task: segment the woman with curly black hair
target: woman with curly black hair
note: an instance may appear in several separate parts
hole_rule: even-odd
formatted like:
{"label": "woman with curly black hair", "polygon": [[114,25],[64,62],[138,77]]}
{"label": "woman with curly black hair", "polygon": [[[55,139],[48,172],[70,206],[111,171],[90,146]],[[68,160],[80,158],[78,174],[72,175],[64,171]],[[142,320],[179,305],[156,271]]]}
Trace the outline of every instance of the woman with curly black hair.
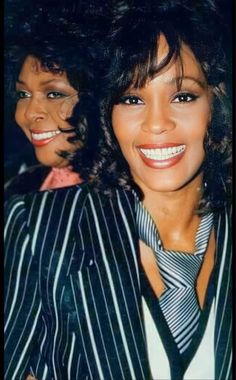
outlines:
{"label": "woman with curly black hair", "polygon": [[230,103],[226,85],[230,76],[229,47],[227,43],[227,31],[224,27],[223,21],[209,2],[195,4],[168,1],[158,4],[143,4],[132,9],[114,22],[110,35],[110,47],[108,51],[111,63],[104,85],[103,118],[104,139],[100,149],[100,160],[93,171],[98,174],[97,186],[108,192],[115,186],[136,192],[136,221],[140,241],[141,281],[142,303],[150,368],[154,379],[230,379],[231,349],[230,341],[232,317],[230,290],[230,249],[231,233],[230,228],[232,127],[230,121]]}
{"label": "woman with curly black hair", "polygon": [[[230,196],[231,184],[231,162],[232,144],[231,107],[229,94],[230,90],[231,68],[227,53],[230,54],[230,46],[227,39],[227,30],[224,24],[221,25],[222,31],[217,39],[213,38],[217,30],[217,22],[208,15],[210,3],[200,4],[193,11],[193,15],[188,20],[188,7],[180,3],[179,8],[184,11],[183,17],[178,12],[178,2],[174,2],[171,9],[169,1],[161,5],[145,5],[136,7],[119,22],[115,23],[110,38],[111,47],[107,54],[112,56],[110,70],[107,74],[104,83],[103,120],[104,138],[101,145],[100,162],[94,167],[94,174],[98,176],[98,186],[103,189],[114,186],[120,186],[130,189],[134,186],[133,177],[130,173],[130,166],[123,154],[112,127],[112,110],[129,87],[140,88],[144,87],[147,81],[155,77],[158,72],[165,68],[172,59],[179,59],[180,67],[178,89],[180,89],[183,70],[180,52],[180,47],[182,40],[189,46],[200,63],[209,86],[213,88],[214,96],[212,100],[212,107],[214,111],[204,141],[204,149],[206,153],[201,171],[203,171],[204,192],[201,197],[198,210],[214,210],[231,200]],[[162,33],[166,36],[170,51],[159,67],[156,57],[156,33]],[[168,12],[168,16],[162,20],[157,19],[155,8],[159,8],[160,18]],[[146,32],[140,35],[142,25]],[[134,21],[129,25],[129,17]],[[146,12],[142,18],[142,11]],[[219,18],[218,22],[224,22]],[[148,47],[153,43],[152,48]],[[153,16],[151,16],[153,6]],[[131,99],[134,104],[135,99]],[[226,90],[225,86],[229,86]]]}
{"label": "woman with curly black hair", "polygon": [[[15,95],[16,104],[15,117],[17,123],[33,146],[35,151],[36,158],[42,165],[31,168],[22,175],[10,180],[6,186],[6,194],[26,192],[40,188],[42,190],[76,184],[82,182],[78,172],[79,166],[83,168],[83,160],[92,159],[95,143],[98,136],[98,109],[90,88],[96,87],[92,63],[96,47],[92,45],[93,31],[84,27],[85,18],[80,17],[80,12],[74,8],[68,6],[51,8],[45,3],[26,15],[22,14],[19,8],[9,11],[7,18],[5,59],[6,75],[6,83],[10,96]],[[91,139],[91,151],[86,151],[86,139]],[[75,106],[74,117],[69,119]],[[81,148],[84,153],[78,153]],[[74,169],[72,161],[76,163]],[[96,69],[98,71],[98,63]]]}
{"label": "woman with curly black hair", "polygon": [[227,60],[220,17],[211,2],[174,2],[165,0],[141,5],[120,10],[105,41],[110,64],[103,82],[102,105],[103,118],[102,123],[103,136],[100,140],[98,152],[99,160],[94,164],[87,161],[87,171],[91,166],[90,183],[78,186],[35,193],[11,199],[6,210],[5,270],[6,274],[5,303],[5,379],[24,379],[29,373],[38,379],[83,379],[182,380],[197,379],[232,380],[231,240],[230,181],[231,128],[229,118],[227,91]]}

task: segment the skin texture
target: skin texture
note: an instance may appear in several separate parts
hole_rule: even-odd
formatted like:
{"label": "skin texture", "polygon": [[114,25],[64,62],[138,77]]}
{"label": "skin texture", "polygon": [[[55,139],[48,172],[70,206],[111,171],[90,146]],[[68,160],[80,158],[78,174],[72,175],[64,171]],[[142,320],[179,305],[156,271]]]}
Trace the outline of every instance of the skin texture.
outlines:
{"label": "skin texture", "polygon": [[58,131],[58,127],[65,129],[72,128],[66,120],[71,114],[74,106],[78,100],[77,90],[71,86],[65,72],[59,73],[53,73],[42,68],[39,61],[32,56],[28,56],[23,63],[16,86],[17,98],[18,98],[16,107],[15,116],[16,121],[28,139],[34,146],[36,156],[39,162],[47,166],[60,168],[68,165],[68,161],[56,154],[63,150],[72,152],[82,146],[80,142],[72,144],[67,141],[68,136],[73,136],[73,132],[69,134],[60,133],[41,140],[35,139],[31,132],[35,132],[39,138],[41,133]]}
{"label": "skin texture", "polygon": [[[123,154],[129,165],[133,178],[144,193],[143,203],[150,213],[160,234],[164,248],[172,250],[180,250],[190,254],[195,251],[195,238],[200,218],[195,212],[196,207],[201,196],[202,182],[201,166],[205,155],[203,143],[211,117],[212,99],[213,90],[207,85],[206,80],[199,64],[189,47],[182,44],[181,54],[183,66],[183,77],[181,88],[177,87],[176,80],[181,74],[180,66],[178,61],[172,62],[142,88],[129,88],[123,95],[119,104],[113,106],[112,117],[113,129]],[[164,292],[164,284],[158,270],[152,250],[140,241],[140,252],[142,265],[152,288],[158,298]],[[197,293],[200,305],[203,309],[206,290],[214,263],[215,239],[213,230],[212,232],[202,267],[197,280]],[[161,159],[158,155],[146,158],[140,149],[157,149],[168,148],[174,148],[184,147],[180,154],[172,151],[172,157],[168,152],[162,153]],[[158,43],[157,62],[161,61],[168,54],[168,47],[165,37],[161,35]]]}

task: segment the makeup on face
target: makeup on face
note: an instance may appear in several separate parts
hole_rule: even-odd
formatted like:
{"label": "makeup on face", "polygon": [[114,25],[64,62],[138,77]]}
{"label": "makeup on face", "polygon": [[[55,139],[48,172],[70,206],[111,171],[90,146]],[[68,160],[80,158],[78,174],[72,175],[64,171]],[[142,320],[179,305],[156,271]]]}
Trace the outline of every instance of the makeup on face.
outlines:
{"label": "makeup on face", "polygon": [[[34,147],[37,159],[44,165],[58,167],[66,166],[69,163],[57,153],[61,151],[67,151],[72,152],[81,146],[80,142],[73,144],[68,142],[67,138],[74,135],[74,128],[68,123],[67,119],[72,113],[73,108],[79,100],[78,92],[69,82],[65,72],[59,72],[55,73],[42,68],[39,61],[35,58],[31,56],[27,56],[22,66],[16,86],[16,93],[17,99],[15,117],[17,123],[25,134]],[[69,132],[64,134],[61,130]]]}
{"label": "makeup on face", "polygon": [[[193,178],[201,166],[205,156],[203,142],[211,117],[212,90],[208,87],[206,80],[199,64],[190,48],[182,43],[181,51],[182,69],[182,74],[180,78],[180,62],[176,60],[172,62],[152,79],[147,81],[143,87],[139,88],[129,87],[113,107],[112,114],[112,123],[114,131],[122,152],[129,165],[133,178],[141,188],[150,189],[157,191],[173,191],[181,188]],[[165,37],[161,35],[157,57],[158,63],[168,54],[168,47]]]}
{"label": "makeup on face", "polygon": [[45,131],[42,133],[31,129],[31,141],[34,146],[38,146],[39,147],[47,144],[51,141],[62,132],[58,131]]}
{"label": "makeup on face", "polygon": [[140,152],[140,156],[144,163],[148,166],[155,169],[165,169],[170,167],[178,162],[183,156],[187,145],[173,143],[169,142],[164,144],[143,144],[136,147]]}

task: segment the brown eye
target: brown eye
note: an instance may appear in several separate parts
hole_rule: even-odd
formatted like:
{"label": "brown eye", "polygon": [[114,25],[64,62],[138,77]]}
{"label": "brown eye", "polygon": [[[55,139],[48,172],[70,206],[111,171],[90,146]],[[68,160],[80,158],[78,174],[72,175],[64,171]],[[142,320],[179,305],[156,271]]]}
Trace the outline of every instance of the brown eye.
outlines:
{"label": "brown eye", "polygon": [[173,100],[173,103],[186,103],[194,101],[199,97],[194,94],[190,93],[180,93],[176,95]]}
{"label": "brown eye", "polygon": [[22,90],[17,90],[15,95],[16,99],[16,101],[23,99],[30,98],[31,96],[32,95],[27,92]]}
{"label": "brown eye", "polygon": [[144,103],[139,97],[132,95],[126,95],[121,97],[120,102],[121,103],[129,105],[137,105],[144,104]]}
{"label": "brown eye", "polygon": [[52,99],[59,99],[67,97],[68,95],[65,94],[57,91],[52,91],[48,93],[47,94],[47,98]]}

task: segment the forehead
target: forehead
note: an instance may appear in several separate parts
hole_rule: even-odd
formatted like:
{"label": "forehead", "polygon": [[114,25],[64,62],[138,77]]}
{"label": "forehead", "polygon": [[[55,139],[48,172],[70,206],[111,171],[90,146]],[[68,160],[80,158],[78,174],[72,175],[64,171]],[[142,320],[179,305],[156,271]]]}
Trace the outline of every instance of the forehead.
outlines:
{"label": "forehead", "polygon": [[[60,79],[64,77],[65,79],[66,77],[66,73],[62,71],[58,72],[53,72],[49,70],[43,66],[42,65],[39,59],[30,55],[25,58],[25,59],[20,70],[19,76],[19,80],[20,79],[25,76],[29,75],[37,77],[45,77],[45,79],[50,78],[56,78]],[[57,68],[56,65],[55,68]]]}
{"label": "forehead", "polygon": [[[205,82],[205,77],[200,64],[196,58],[193,52],[188,45],[182,42],[180,47],[180,51],[178,59],[172,58],[169,64],[163,68],[160,72],[156,74],[155,79],[156,81],[161,75],[165,77],[165,81],[169,82],[177,77],[192,77],[200,80]],[[162,33],[157,43],[157,63],[163,61],[169,52],[169,47],[165,37]]]}
{"label": "forehead", "polygon": [[150,48],[149,53],[144,61],[137,64],[136,65],[131,73],[132,79],[130,85],[126,88],[142,88],[151,82],[160,80],[163,82],[174,84],[180,87],[183,79],[187,77],[192,78],[202,86],[206,88],[207,82],[200,63],[196,58],[193,52],[189,46],[183,42],[173,50],[173,51],[170,55],[170,48],[165,36],[162,32],[157,38],[155,48]]}

